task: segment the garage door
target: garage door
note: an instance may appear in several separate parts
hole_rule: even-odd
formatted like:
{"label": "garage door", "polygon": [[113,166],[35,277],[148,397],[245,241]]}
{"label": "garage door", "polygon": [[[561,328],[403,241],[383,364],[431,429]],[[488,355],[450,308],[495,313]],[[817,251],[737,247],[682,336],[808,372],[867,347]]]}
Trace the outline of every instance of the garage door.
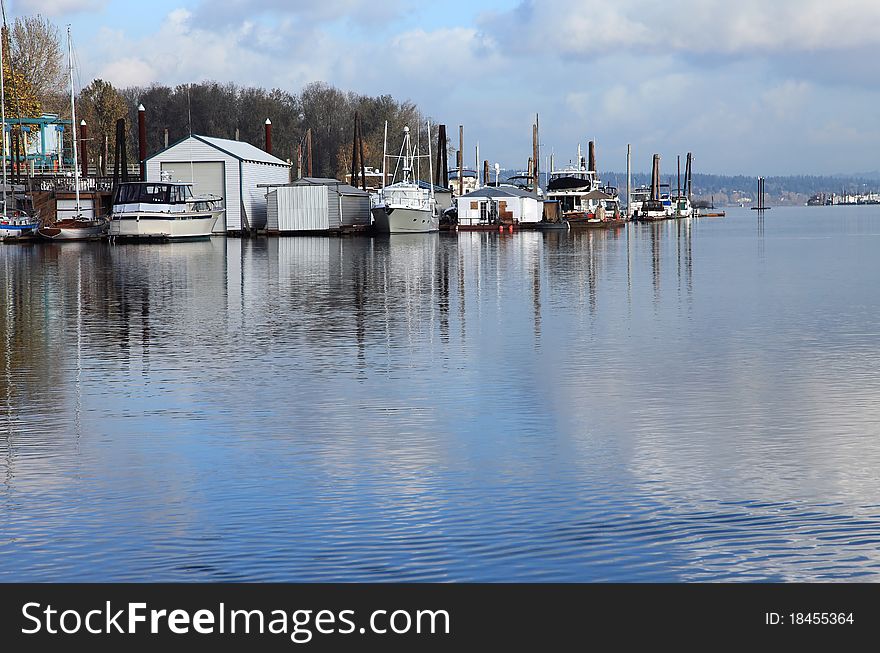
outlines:
{"label": "garage door", "polygon": [[[192,183],[194,195],[212,194],[224,197],[223,206],[225,206],[226,191],[225,186],[225,165],[223,161],[213,162],[161,162],[161,171],[170,173],[171,180]],[[215,223],[214,233],[226,233],[225,215]]]}

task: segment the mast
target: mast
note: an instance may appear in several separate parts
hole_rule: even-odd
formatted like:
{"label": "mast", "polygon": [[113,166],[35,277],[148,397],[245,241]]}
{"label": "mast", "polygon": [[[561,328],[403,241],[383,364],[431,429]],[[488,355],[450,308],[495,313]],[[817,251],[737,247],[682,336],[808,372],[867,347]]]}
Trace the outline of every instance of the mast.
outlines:
{"label": "mast", "polygon": [[388,126],[388,122],[386,119],[384,130],[383,157],[383,165],[382,188],[384,188],[387,182],[387,144]]}
{"label": "mast", "polygon": [[404,176],[403,180],[405,184],[411,182],[411,173],[412,169],[409,127],[405,125],[404,130],[404,141],[402,150],[403,152],[403,170]]}
{"label": "mast", "polygon": [[627,197],[627,216],[632,217],[631,202],[631,144],[627,144],[627,160],[626,158],[627,172],[626,189]]}
{"label": "mast", "polygon": [[0,37],[0,121],[2,121],[2,136],[3,170],[2,174],[3,184],[2,211],[2,216],[5,217],[7,212],[7,193],[8,189],[7,168],[6,124],[5,115],[5,90],[3,76],[2,72],[3,66],[4,51],[5,49],[2,37]]}
{"label": "mast", "polygon": [[79,181],[79,173],[76,137],[76,123],[73,70],[71,36],[71,32],[70,25],[67,26],[68,44],[69,72],[70,89],[71,111],[71,130],[73,149],[74,173],[74,179],[76,203],[75,209],[77,217],[81,216]]}
{"label": "mast", "polygon": [[533,128],[533,164],[532,168],[533,184],[533,190],[537,196],[539,188],[539,131],[538,114],[536,114],[536,119]]}
{"label": "mast", "polygon": [[458,195],[462,197],[463,193],[463,131],[463,127],[461,124],[459,127],[460,144],[458,158],[458,181],[459,191]]}
{"label": "mast", "polygon": [[[433,201],[434,197],[433,168],[431,145],[431,124],[429,119],[427,122],[427,130],[429,173],[429,181],[430,187],[429,196]],[[433,202],[432,205],[431,203],[433,213]]]}
{"label": "mast", "polygon": [[480,159],[479,148],[479,142],[477,140],[475,150],[475,168],[474,168],[476,180],[475,189],[479,189],[480,187],[479,163]]}

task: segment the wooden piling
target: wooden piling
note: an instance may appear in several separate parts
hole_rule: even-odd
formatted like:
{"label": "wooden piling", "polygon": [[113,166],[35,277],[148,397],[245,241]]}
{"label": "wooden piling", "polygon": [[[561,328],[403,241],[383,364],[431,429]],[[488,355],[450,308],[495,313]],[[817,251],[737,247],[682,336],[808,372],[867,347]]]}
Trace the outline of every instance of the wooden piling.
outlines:
{"label": "wooden piling", "polygon": [[145,108],[143,104],[138,105],[138,140],[140,172],[140,176],[142,181],[146,179],[146,166],[147,150],[146,133]]}
{"label": "wooden piling", "polygon": [[88,165],[89,159],[87,146],[88,130],[86,121],[84,119],[80,121],[79,132],[80,148],[79,152],[81,161],[80,160],[80,165],[82,173],[82,179],[88,176]]}
{"label": "wooden piling", "polygon": [[268,154],[272,155],[272,124],[270,119],[266,117],[265,124],[265,150]]}

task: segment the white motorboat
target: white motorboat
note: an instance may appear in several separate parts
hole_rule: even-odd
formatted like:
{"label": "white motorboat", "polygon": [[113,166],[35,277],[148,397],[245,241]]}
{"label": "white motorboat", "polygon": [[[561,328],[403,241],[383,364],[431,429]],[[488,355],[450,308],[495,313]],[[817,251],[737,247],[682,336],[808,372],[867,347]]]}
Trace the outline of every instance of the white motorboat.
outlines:
{"label": "white motorboat", "polygon": [[631,191],[630,196],[630,201],[629,214],[632,216],[640,214],[643,205],[651,196],[651,189],[647,186],[641,186]]}
{"label": "white motorboat", "polygon": [[600,206],[607,210],[609,215],[620,214],[618,189],[610,185],[602,185],[596,170],[593,146],[591,141],[590,150],[591,154],[589,164],[586,157],[582,156],[579,144],[577,162],[559,169],[551,169],[547,186],[546,200],[558,201],[563,217],[581,222],[594,219]]}
{"label": "white motorboat", "polygon": [[[420,181],[415,167],[424,155],[419,155],[411,143],[409,128],[404,126],[404,136],[399,155],[393,156],[387,154],[387,122],[386,125],[386,151],[383,157],[383,180],[387,178],[387,161],[390,159],[396,161],[391,184],[383,186],[373,198],[371,212],[374,221],[373,228],[378,233],[425,233],[439,231],[440,212],[435,197],[434,187],[431,183]],[[428,161],[431,166],[430,143],[430,125],[428,131]]]}
{"label": "white motorboat", "polygon": [[129,182],[120,184],[114,200],[110,219],[109,234],[111,238],[133,238],[170,240],[202,238],[210,238],[215,223],[225,210],[217,207],[222,198],[215,195],[192,196],[192,184],[164,182]]}

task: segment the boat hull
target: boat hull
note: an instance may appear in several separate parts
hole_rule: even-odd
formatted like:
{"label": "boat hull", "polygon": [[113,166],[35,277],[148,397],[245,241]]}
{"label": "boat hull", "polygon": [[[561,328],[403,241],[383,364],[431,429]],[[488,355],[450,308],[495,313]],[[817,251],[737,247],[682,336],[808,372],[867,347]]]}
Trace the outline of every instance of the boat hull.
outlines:
{"label": "boat hull", "polygon": [[25,237],[33,235],[37,231],[38,224],[34,223],[27,224],[0,224],[0,239]]}
{"label": "boat hull", "polygon": [[607,220],[587,219],[574,218],[572,219],[566,219],[571,229],[583,229],[588,228],[595,229],[610,228],[624,226],[628,220],[624,219],[617,219]]}
{"label": "boat hull", "polygon": [[633,218],[634,221],[645,222],[653,222],[667,220],[671,217],[665,213],[657,213],[652,213],[644,214],[637,216]]}
{"label": "boat hull", "polygon": [[86,221],[64,220],[50,225],[38,228],[37,233],[43,238],[58,241],[73,241],[94,240],[102,238],[106,235],[108,227],[106,221]]}
{"label": "boat hull", "polygon": [[181,217],[176,217],[161,214],[157,215],[142,214],[111,216],[108,234],[111,238],[128,239],[150,239],[171,240],[209,238],[212,234],[213,227],[219,216],[218,211]]}
{"label": "boat hull", "polygon": [[372,208],[372,214],[374,222],[373,228],[378,233],[426,233],[439,231],[439,217],[433,215],[431,211],[411,208],[388,208],[380,206]]}

